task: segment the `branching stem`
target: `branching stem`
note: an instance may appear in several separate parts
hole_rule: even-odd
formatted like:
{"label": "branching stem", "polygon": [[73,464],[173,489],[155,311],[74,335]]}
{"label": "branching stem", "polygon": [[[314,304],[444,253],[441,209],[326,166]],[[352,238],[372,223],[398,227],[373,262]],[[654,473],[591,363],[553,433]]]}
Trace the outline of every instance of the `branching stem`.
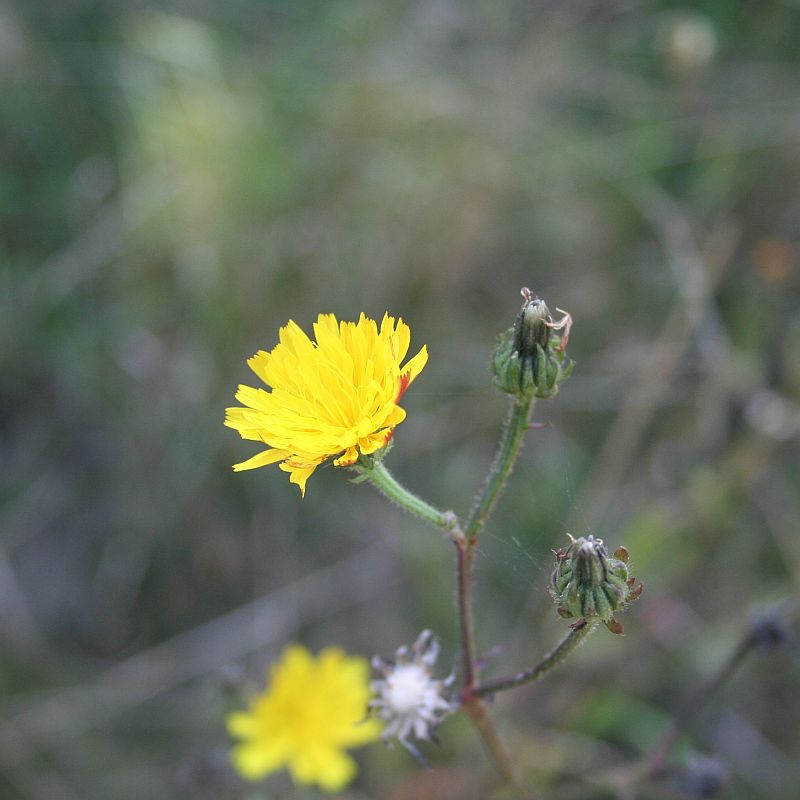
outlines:
{"label": "branching stem", "polygon": [[501,435],[499,446],[485,483],[470,513],[466,528],[462,529],[456,516],[452,511],[441,511],[402,486],[379,460],[359,464],[357,470],[388,498],[406,511],[444,530],[455,544],[457,556],[458,609],[463,669],[462,708],[474,725],[498,771],[515,790],[520,797],[531,800],[532,796],[522,785],[516,775],[512,762],[489,717],[483,700],[477,692],[477,679],[475,629],[472,608],[472,570],[474,550],[479,533],[494,508],[519,453],[529,422],[533,402],[532,398],[515,397]]}

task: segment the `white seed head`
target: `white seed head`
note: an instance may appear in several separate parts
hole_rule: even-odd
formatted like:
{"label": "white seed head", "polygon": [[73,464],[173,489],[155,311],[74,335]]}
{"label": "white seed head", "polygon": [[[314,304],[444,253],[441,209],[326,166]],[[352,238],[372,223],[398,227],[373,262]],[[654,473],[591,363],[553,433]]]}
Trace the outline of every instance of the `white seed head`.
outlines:
{"label": "white seed head", "polygon": [[453,675],[444,680],[432,679],[432,671],[440,648],[429,630],[424,630],[410,648],[404,646],[397,649],[395,663],[386,662],[378,657],[373,658],[373,666],[384,678],[371,682],[373,698],[369,706],[387,723],[382,736],[385,741],[395,738],[415,755],[416,751],[408,737],[412,735],[419,740],[428,740],[434,727],[454,708],[454,704],[444,697],[445,689],[452,684]]}
{"label": "white seed head", "polygon": [[387,676],[384,695],[387,703],[396,713],[401,714],[413,713],[415,709],[423,706],[428,700],[427,696],[430,692],[430,679],[424,668],[412,663],[407,665],[399,665]]}

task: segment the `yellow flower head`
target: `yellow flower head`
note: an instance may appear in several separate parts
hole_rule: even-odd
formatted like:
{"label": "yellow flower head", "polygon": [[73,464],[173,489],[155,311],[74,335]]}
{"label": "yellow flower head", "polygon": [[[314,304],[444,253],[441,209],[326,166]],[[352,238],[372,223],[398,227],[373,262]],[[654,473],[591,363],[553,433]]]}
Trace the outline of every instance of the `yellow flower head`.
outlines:
{"label": "yellow flower head", "polygon": [[232,764],[242,776],[252,781],[287,766],[296,783],[309,785],[316,784],[326,791],[335,792],[346,786],[357,773],[356,762],[343,750],[374,741],[380,736],[381,726],[376,719],[367,719],[367,708],[370,697],[369,666],[365,659],[348,656],[338,648],[326,648],[315,658],[301,645],[292,645],[285,649],[279,662],[272,666],[270,684],[266,691],[251,700],[248,711],[231,713],[226,720],[229,734],[242,740],[231,751]]}
{"label": "yellow flower head", "polygon": [[333,314],[320,314],[313,326],[316,341],[312,341],[293,320],[280,329],[279,342],[271,352],[260,351],[248,361],[249,366],[272,391],[240,385],[235,397],[244,407],[227,408],[225,424],[239,431],[242,438],[263,442],[269,447],[247,461],[234,465],[236,471],[251,469],[278,462],[304,494],[306,481],[318,465],[336,455],[335,466],[350,466],[361,454],[368,455],[385,446],[392,436],[394,427],[405,419],[405,411],[397,405],[402,394],[425,366],[428,356],[425,346],[402,367],[410,342],[410,329],[403,321],[385,314],[379,327],[362,313],[357,323],[337,321]]}

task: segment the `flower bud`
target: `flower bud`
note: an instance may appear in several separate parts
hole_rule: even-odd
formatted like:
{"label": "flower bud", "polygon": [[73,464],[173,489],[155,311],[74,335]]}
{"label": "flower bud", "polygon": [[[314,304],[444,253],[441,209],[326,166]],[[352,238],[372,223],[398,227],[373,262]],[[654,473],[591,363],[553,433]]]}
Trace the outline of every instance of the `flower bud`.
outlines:
{"label": "flower bud", "polygon": [[[569,376],[574,365],[564,352],[567,343],[571,321],[570,314],[565,314],[559,322],[554,322],[545,302],[532,294],[529,289],[523,287],[522,292],[525,301],[515,321],[514,326],[501,335],[493,356],[493,370],[498,388],[507,393],[525,397],[550,398],[557,393],[559,384]],[[554,332],[564,330],[561,335]]]}
{"label": "flower bud", "polygon": [[528,294],[524,303],[516,319],[514,327],[514,347],[523,359],[527,357],[537,358],[539,348],[543,349],[547,347],[550,337],[551,330],[547,323],[552,323],[552,318],[545,301]]}
{"label": "flower bud", "polygon": [[628,574],[628,551],[622,546],[610,557],[602,540],[593,536],[574,538],[568,533],[570,544],[567,548],[555,551],[556,565],[551,578],[551,593],[558,606],[558,612],[562,617],[586,620],[599,617],[613,633],[622,633],[622,626],[614,617],[614,613],[621,610],[641,594],[642,585],[634,586],[636,580]]}

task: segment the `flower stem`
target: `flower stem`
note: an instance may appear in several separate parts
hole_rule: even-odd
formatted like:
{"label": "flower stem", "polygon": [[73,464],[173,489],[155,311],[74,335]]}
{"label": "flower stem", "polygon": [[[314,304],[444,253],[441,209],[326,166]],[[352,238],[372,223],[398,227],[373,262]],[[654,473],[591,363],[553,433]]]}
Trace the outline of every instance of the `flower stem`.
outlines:
{"label": "flower stem", "polygon": [[441,511],[426,501],[414,494],[397,481],[381,461],[376,461],[370,466],[360,464],[358,469],[374,486],[390,500],[408,512],[425,520],[436,526],[444,529],[454,539],[458,538],[461,534],[457,518],[452,511]]}
{"label": "flower stem", "polygon": [[453,538],[457,553],[458,606],[464,679],[462,691],[462,708],[474,725],[498,771],[522,798],[532,798],[517,779],[512,762],[489,717],[482,699],[475,693],[477,677],[474,617],[472,610],[472,576],[473,554],[479,533],[492,511],[517,458],[529,420],[533,402],[532,398],[516,398],[514,400],[502,432],[499,446],[485,483],[470,513],[464,532]]}
{"label": "flower stem", "polygon": [[597,621],[593,620],[578,627],[572,628],[559,644],[538,663],[529,669],[511,676],[496,679],[484,682],[474,688],[472,694],[479,697],[490,695],[500,691],[507,690],[536,680],[546,673],[561,664],[597,627]]}
{"label": "flower stem", "polygon": [[472,612],[472,566],[474,543],[467,540],[459,524],[457,516],[451,511],[441,511],[411,492],[398,482],[381,461],[359,463],[358,471],[389,499],[405,510],[445,530],[453,541],[457,550],[458,604],[464,675],[462,695],[462,707],[480,736],[488,753],[498,772],[522,800],[532,800],[532,794],[525,790],[516,776],[512,761],[487,713],[483,700],[475,695],[476,667],[474,623]]}
{"label": "flower stem", "polygon": [[484,524],[490,515],[500,495],[520,451],[524,435],[529,425],[530,416],[533,405],[533,397],[513,397],[511,408],[502,432],[498,449],[484,485],[471,510],[464,529],[468,542],[473,545]]}

